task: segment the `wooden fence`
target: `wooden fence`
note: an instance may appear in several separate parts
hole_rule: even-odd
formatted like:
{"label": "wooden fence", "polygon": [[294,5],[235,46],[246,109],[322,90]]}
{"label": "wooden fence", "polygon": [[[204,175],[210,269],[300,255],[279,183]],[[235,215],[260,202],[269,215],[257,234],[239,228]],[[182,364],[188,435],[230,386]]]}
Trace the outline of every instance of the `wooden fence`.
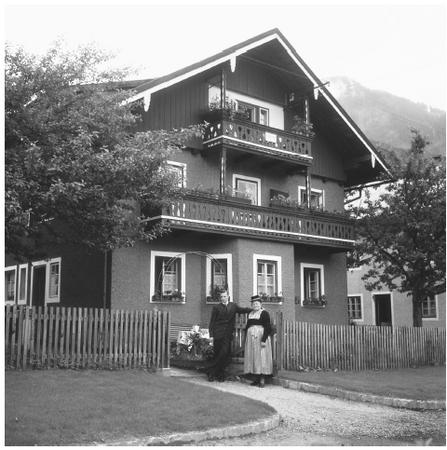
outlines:
{"label": "wooden fence", "polygon": [[5,317],[5,368],[49,368],[53,367],[70,368],[169,368],[169,340],[170,316],[168,312],[154,311],[132,311],[85,308],[6,306]]}
{"label": "wooden fence", "polygon": [[355,371],[361,370],[401,368],[436,364],[441,365],[445,364],[446,354],[446,328],[421,328],[409,327],[329,325],[283,320],[280,324],[278,331],[280,338],[278,343],[279,361],[279,367],[288,370],[299,370],[307,367],[311,368],[332,369]]}

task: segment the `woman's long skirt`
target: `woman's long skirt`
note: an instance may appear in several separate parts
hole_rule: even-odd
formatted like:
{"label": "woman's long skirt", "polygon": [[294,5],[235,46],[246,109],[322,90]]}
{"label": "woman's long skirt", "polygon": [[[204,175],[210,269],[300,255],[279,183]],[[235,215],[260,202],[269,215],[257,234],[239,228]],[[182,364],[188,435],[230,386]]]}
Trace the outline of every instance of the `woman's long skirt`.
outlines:
{"label": "woman's long skirt", "polygon": [[245,343],[244,368],[244,373],[271,375],[273,371],[272,349],[270,335],[266,340],[266,346],[261,348],[261,340],[263,335],[264,329],[261,325],[256,325],[248,328]]}

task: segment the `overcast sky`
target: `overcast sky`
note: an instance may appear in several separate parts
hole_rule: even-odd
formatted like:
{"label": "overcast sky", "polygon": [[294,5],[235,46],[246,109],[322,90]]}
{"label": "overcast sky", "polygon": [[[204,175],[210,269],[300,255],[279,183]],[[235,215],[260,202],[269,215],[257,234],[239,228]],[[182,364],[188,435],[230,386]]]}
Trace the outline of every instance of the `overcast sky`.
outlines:
{"label": "overcast sky", "polygon": [[429,5],[409,0],[405,4],[383,5],[374,0],[368,2],[370,6],[357,2],[343,6],[332,3],[328,6],[313,2],[312,6],[301,4],[297,0],[277,6],[264,2],[247,2],[242,6],[231,5],[221,6],[207,2],[181,6],[172,4],[164,6],[134,1],[132,6],[124,6],[116,3],[96,1],[96,7],[73,2],[70,7],[60,1],[41,5],[22,5],[18,2],[5,6],[5,39],[9,42],[22,45],[31,52],[43,52],[57,37],[63,37],[70,46],[94,42],[101,48],[117,53],[117,64],[131,66],[139,70],[135,78],[153,77],[165,74],[218,52],[223,49],[275,27],[279,28],[300,55],[323,81],[327,76],[346,75],[371,88],[382,89],[397,95],[428,104],[446,110],[446,2]]}

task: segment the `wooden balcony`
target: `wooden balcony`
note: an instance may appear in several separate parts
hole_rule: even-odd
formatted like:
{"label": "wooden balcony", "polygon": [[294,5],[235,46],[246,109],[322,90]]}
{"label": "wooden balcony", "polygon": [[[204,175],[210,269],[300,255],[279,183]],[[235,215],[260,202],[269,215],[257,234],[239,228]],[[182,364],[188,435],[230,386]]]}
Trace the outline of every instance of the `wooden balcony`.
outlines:
{"label": "wooden balcony", "polygon": [[244,205],[231,201],[197,195],[188,194],[185,198],[173,201],[169,206],[163,209],[161,215],[152,217],[150,220],[160,219],[174,229],[182,229],[244,237],[331,247],[345,250],[354,247],[354,235],[352,221],[343,215],[319,212],[308,210],[300,210]]}
{"label": "wooden balcony", "polygon": [[279,159],[289,161],[308,166],[312,165],[311,144],[313,137],[310,124],[308,129],[301,132],[289,132],[244,120],[224,118],[214,122],[209,125],[205,132],[203,143],[204,149],[209,149],[223,145],[252,153],[263,154]]}

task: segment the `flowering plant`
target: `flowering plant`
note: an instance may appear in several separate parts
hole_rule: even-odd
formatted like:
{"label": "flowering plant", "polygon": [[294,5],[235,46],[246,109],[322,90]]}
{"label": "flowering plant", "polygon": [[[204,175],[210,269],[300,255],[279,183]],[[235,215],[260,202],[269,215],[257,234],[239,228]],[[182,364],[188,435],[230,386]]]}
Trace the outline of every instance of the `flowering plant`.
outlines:
{"label": "flowering plant", "polygon": [[206,329],[200,329],[196,325],[192,330],[180,332],[177,341],[174,353],[176,357],[184,359],[198,360],[207,359],[212,359],[214,355],[213,350],[212,340],[209,335],[209,331]]}
{"label": "flowering plant", "polygon": [[268,303],[282,303],[283,299],[283,297],[282,292],[276,293],[276,292],[272,295],[267,294],[267,293],[262,292],[258,294],[261,298],[262,301]]}

